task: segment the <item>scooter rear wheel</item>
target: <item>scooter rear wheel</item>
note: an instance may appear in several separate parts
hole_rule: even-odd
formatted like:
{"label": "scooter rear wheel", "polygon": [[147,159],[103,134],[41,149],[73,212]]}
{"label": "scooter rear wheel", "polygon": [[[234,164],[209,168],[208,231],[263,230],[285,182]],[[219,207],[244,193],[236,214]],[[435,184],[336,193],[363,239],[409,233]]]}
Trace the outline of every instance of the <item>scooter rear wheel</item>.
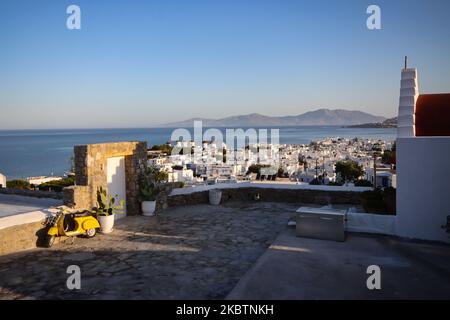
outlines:
{"label": "scooter rear wheel", "polygon": [[86,236],[89,238],[91,238],[95,236],[96,234],[96,230],[95,228],[91,228],[91,229],[86,230]]}
{"label": "scooter rear wheel", "polygon": [[45,247],[50,248],[54,243],[56,237],[53,235],[47,235],[46,239],[45,240],[45,244],[44,242]]}

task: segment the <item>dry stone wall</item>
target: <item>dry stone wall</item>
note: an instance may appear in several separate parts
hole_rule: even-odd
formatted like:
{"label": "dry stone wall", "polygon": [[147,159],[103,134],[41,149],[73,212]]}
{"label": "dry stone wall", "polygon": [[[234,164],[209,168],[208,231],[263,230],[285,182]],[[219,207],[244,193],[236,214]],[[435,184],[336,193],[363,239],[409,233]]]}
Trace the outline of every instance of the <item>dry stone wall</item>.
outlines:
{"label": "dry stone wall", "polygon": [[90,209],[96,205],[96,198],[97,190],[101,187],[107,189],[107,159],[114,157],[124,156],[125,160],[126,195],[127,215],[141,215],[139,187],[139,181],[147,166],[147,146],[146,142],[115,142],[113,143],[106,143],[75,146],[74,151],[75,177],[76,185],[65,189],[64,192],[64,203],[71,207],[79,209]]}

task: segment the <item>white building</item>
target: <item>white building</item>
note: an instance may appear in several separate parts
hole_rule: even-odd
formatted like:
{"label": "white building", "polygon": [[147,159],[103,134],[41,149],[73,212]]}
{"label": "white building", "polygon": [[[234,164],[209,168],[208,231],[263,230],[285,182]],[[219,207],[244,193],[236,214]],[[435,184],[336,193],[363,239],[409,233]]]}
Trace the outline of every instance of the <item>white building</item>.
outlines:
{"label": "white building", "polygon": [[390,187],[396,188],[397,187],[396,174],[389,168],[381,168],[377,167],[376,178],[376,183],[374,183],[374,172],[373,168],[367,168],[366,171],[366,179],[376,186],[377,187],[385,188]]}
{"label": "white building", "polygon": [[182,182],[189,183],[194,181],[193,171],[190,169],[186,169],[184,166],[183,168],[179,170],[177,169],[173,169],[167,172],[168,174],[168,181],[171,182]]}
{"label": "white building", "polygon": [[167,159],[166,157],[161,157],[159,156],[148,160],[148,165],[154,167],[158,167],[164,165],[166,163]]}
{"label": "white building", "polygon": [[32,185],[38,186],[39,185],[48,182],[53,181],[62,180],[62,177],[53,176],[47,177],[49,176],[41,176],[37,177],[31,177],[27,178],[27,181]]}
{"label": "white building", "polygon": [[397,157],[397,235],[406,237],[450,242],[450,236],[443,227],[447,222],[447,218],[450,214],[450,161],[450,94],[419,94],[416,69],[406,68],[402,70],[398,120]]}
{"label": "white building", "polygon": [[217,164],[218,165],[215,164],[207,167],[207,176],[210,177],[215,177],[230,178],[233,174],[233,168],[230,166],[225,164],[221,165]]}
{"label": "white building", "polygon": [[0,188],[6,188],[6,176],[4,176],[4,175],[0,173]]}
{"label": "white building", "polygon": [[302,182],[310,184],[309,183],[316,178],[316,175],[314,170],[311,170],[309,169],[297,175],[296,179],[298,179],[298,182]]}

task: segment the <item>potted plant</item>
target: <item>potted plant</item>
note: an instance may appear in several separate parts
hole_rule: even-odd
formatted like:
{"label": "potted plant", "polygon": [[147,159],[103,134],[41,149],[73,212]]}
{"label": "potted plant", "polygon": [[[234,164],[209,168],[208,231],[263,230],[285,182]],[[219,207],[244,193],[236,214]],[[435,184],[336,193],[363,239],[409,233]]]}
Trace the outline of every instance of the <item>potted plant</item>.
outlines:
{"label": "potted plant", "polygon": [[216,206],[220,204],[222,195],[222,191],[218,189],[213,189],[209,190],[209,203],[212,205],[216,205]]}
{"label": "potted plant", "polygon": [[167,179],[167,173],[161,172],[155,168],[149,167],[146,171],[144,175],[141,180],[140,187],[141,194],[142,200],[141,205],[142,211],[144,216],[153,216],[156,208],[156,201],[157,197],[162,190],[161,182]]}
{"label": "potted plant", "polygon": [[105,189],[100,188],[97,192],[97,207],[93,207],[93,212],[95,212],[98,220],[99,220],[101,228],[100,229],[101,232],[106,234],[112,232],[114,224],[114,215],[123,213],[124,204],[124,200],[120,199],[117,206],[116,203],[117,195],[113,197],[114,196],[109,195]]}

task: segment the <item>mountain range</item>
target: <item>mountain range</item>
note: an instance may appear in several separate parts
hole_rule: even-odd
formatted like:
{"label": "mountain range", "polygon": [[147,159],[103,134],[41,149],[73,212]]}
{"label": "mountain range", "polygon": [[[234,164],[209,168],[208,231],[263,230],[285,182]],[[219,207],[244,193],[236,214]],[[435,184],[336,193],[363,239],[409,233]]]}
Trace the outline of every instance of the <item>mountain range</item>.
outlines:
{"label": "mountain range", "polygon": [[383,122],[386,118],[381,116],[377,116],[361,111],[354,111],[339,109],[319,109],[314,111],[310,111],[299,115],[287,116],[267,116],[256,113],[226,117],[219,119],[193,118],[183,121],[167,123],[162,126],[167,127],[192,127],[195,120],[201,120],[203,127],[260,127],[265,126],[269,127],[284,126],[301,126],[324,125],[337,125],[341,126]]}

